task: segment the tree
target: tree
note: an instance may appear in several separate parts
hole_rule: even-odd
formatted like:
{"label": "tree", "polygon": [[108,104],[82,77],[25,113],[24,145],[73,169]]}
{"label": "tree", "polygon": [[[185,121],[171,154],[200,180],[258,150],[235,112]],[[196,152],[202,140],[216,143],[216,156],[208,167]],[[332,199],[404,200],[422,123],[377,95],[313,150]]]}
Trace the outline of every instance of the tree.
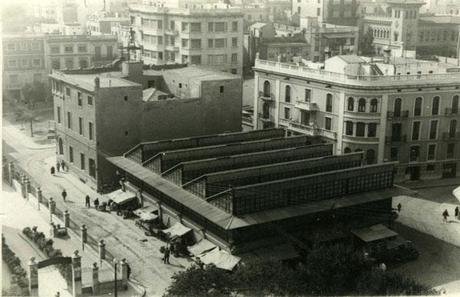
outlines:
{"label": "tree", "polygon": [[15,112],[16,120],[19,120],[24,122],[28,122],[30,125],[30,132],[32,138],[34,135],[33,127],[33,123],[36,119],[36,113],[35,111],[30,109],[23,105],[19,104],[15,106]]}
{"label": "tree", "polygon": [[374,51],[373,40],[374,42],[373,32],[371,28],[368,28],[368,31],[360,38],[359,47],[360,54],[366,56],[370,56],[374,55]]}
{"label": "tree", "polygon": [[26,83],[22,89],[22,93],[24,97],[24,103],[30,108],[28,109],[33,109],[35,105],[36,102],[42,102],[47,100],[51,97],[50,91],[48,87],[45,83],[41,82],[34,81],[33,83]]}

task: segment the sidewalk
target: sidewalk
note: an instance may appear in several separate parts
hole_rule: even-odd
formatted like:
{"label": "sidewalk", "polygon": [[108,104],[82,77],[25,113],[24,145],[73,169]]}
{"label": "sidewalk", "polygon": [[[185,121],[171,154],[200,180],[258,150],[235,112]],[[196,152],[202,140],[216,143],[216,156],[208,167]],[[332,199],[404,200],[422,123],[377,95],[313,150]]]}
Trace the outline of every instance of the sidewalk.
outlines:
{"label": "sidewalk", "polygon": [[431,188],[438,187],[452,186],[456,185],[460,186],[460,177],[455,177],[457,178],[449,178],[441,179],[427,180],[407,181],[400,183],[396,183],[401,186],[416,190],[417,189]]}
{"label": "sidewalk", "polygon": [[[46,238],[51,238],[50,234],[49,215],[48,209],[42,205],[39,211],[37,205],[38,201],[34,198],[24,199],[21,195],[3,182],[2,202],[3,210],[5,214],[2,219],[2,225],[5,232],[5,236],[8,243],[14,251],[18,254],[25,269],[31,256],[35,256],[38,261],[43,260],[46,258],[41,251],[22,234],[22,228],[27,227],[37,226],[39,231],[45,233]],[[113,269],[109,264],[103,261],[101,266],[97,254],[87,245],[83,251],[82,249],[80,238],[70,230],[69,233],[69,238],[52,238],[54,242],[54,247],[61,250],[64,256],[71,256],[75,250],[78,250],[82,261],[82,282],[85,284],[90,284],[92,275],[91,268],[94,262],[98,263],[100,271],[99,277],[100,281],[109,281],[113,279]],[[139,294],[130,286],[128,291],[123,291],[118,294],[121,296],[133,296]],[[53,221],[62,225],[58,218],[54,216]],[[48,273],[46,277],[51,277]]]}

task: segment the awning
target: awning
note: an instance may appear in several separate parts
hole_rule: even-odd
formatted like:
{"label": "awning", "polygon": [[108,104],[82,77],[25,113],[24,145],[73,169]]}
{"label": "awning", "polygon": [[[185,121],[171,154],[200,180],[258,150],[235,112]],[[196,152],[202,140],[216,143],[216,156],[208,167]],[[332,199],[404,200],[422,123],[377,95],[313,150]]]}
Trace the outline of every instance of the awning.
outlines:
{"label": "awning", "polygon": [[398,235],[397,233],[389,229],[385,226],[381,224],[377,224],[372,226],[360,229],[355,229],[351,230],[352,233],[365,242],[370,242],[387,238],[394,237]]}
{"label": "awning", "polygon": [[120,189],[118,190],[117,190],[108,194],[107,196],[114,202],[120,205],[130,201],[131,200],[136,199],[136,194],[132,192],[128,191],[123,191]]}
{"label": "awning", "polygon": [[179,223],[177,223],[171,227],[162,231],[163,232],[167,234],[168,232],[170,235],[171,236],[182,236],[191,231],[191,229],[185,226],[178,222]]}
{"label": "awning", "polygon": [[210,251],[201,256],[200,259],[204,264],[213,264],[217,267],[225,270],[232,271],[236,265],[240,262],[241,258],[236,256],[234,256],[227,252],[218,249],[214,249]]}
{"label": "awning", "polygon": [[457,199],[458,200],[460,201],[460,186],[456,188],[455,188],[452,193],[453,193],[453,194]]}
{"label": "awning", "polygon": [[158,218],[158,215],[154,214],[153,212],[154,210],[150,207],[146,209],[138,209],[134,211],[134,214],[138,216],[141,220],[148,221],[152,221]]}
{"label": "awning", "polygon": [[273,259],[281,261],[284,260],[293,259],[299,257],[299,255],[295,248],[290,244],[288,243],[284,243],[286,244],[281,244],[273,246],[261,248],[255,250],[250,253],[254,254],[257,257],[263,259]]}
{"label": "awning", "polygon": [[205,239],[202,239],[201,241],[192,246],[188,247],[189,252],[193,255],[196,256],[198,256],[215,248],[216,248],[216,245]]}

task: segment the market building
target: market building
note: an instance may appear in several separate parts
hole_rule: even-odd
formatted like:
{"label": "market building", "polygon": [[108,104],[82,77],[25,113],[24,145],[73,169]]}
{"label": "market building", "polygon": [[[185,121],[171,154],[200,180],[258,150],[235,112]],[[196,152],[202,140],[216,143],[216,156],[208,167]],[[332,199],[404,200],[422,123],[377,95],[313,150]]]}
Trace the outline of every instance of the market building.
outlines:
{"label": "market building", "polygon": [[137,58],[143,60],[145,64],[161,65],[166,64],[189,64],[198,65],[220,71],[229,72],[233,74],[241,74],[243,62],[243,16],[240,9],[231,7],[225,4],[184,4],[178,7],[167,7],[163,4],[155,2],[149,5],[130,5],[130,12],[131,23],[135,33],[137,44],[143,45],[142,57]]}
{"label": "market building", "polygon": [[350,230],[380,223],[389,224],[394,218],[391,205],[392,197],[401,192],[393,187],[394,163],[363,165],[361,152],[344,155],[333,155],[333,145],[321,142],[314,137],[303,135],[287,137],[285,129],[268,129],[245,132],[221,134],[140,143],[122,155],[108,158],[126,179],[125,188],[143,201],[148,201],[158,208],[158,214],[167,226],[176,225],[193,229],[198,242],[203,237],[233,254],[251,253],[263,248],[275,251],[275,247],[313,242],[320,228],[328,228],[330,237],[346,237]]}
{"label": "market building", "polygon": [[119,155],[140,142],[166,138],[171,136],[184,137],[241,130],[241,78],[230,74],[192,67],[160,70],[144,69],[142,63],[130,61],[122,63],[122,70],[94,68],[81,70],[55,71],[50,75],[52,86],[56,127],[56,148],[58,160],[63,160],[68,164],[70,171],[90,186],[99,190],[108,190],[113,182],[114,170],[106,161],[106,157]]}
{"label": "market building", "polygon": [[363,150],[366,164],[379,164],[391,161],[398,161],[396,180],[450,177],[457,176],[460,163],[459,126],[460,119],[459,106],[460,87],[458,67],[436,62],[392,57],[388,49],[384,59],[368,58],[353,55],[335,56],[322,63],[311,63],[304,65],[257,60],[254,69],[255,73],[254,108],[254,128],[261,129],[276,127],[285,127],[295,134],[303,134],[320,137],[334,144],[334,152],[339,155]]}

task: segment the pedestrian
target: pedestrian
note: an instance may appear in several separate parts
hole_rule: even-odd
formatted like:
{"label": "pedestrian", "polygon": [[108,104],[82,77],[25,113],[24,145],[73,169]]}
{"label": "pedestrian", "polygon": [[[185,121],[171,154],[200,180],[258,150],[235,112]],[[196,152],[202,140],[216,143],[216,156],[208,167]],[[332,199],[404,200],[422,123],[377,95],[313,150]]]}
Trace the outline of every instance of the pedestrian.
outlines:
{"label": "pedestrian", "polygon": [[65,168],[66,165],[64,161],[65,160],[61,160],[61,165],[62,171],[66,171],[66,166]]}
{"label": "pedestrian", "polygon": [[131,268],[129,264],[130,263],[126,263],[127,267],[127,278],[129,281],[131,273]]}
{"label": "pedestrian", "polygon": [[170,264],[169,260],[170,254],[170,250],[168,246],[167,245],[164,251],[164,259],[163,257],[164,264]]}
{"label": "pedestrian", "polygon": [[398,214],[400,212],[402,207],[401,203],[398,203],[397,207],[398,211]]}
{"label": "pedestrian", "polygon": [[379,267],[381,271],[385,272],[387,269],[387,268],[385,264],[386,263],[381,262],[383,263],[380,263]]}
{"label": "pedestrian", "polygon": [[445,210],[442,214],[443,218],[443,222],[446,222],[447,224],[447,218],[449,215],[447,209],[445,209]]}
{"label": "pedestrian", "polygon": [[90,208],[90,199],[89,195],[86,195],[85,200],[85,206],[88,208]]}
{"label": "pedestrian", "polygon": [[50,171],[51,175],[55,175],[55,169],[53,165],[50,169]]}
{"label": "pedestrian", "polygon": [[62,198],[63,198],[64,202],[66,201],[67,193],[65,189],[64,188],[61,194]]}
{"label": "pedestrian", "polygon": [[57,172],[61,172],[60,171],[61,166],[59,161],[57,161],[56,166]]}
{"label": "pedestrian", "polygon": [[458,205],[455,209],[455,218],[460,219],[459,213],[460,211]]}
{"label": "pedestrian", "polygon": [[98,210],[99,202],[98,198],[97,197],[94,201],[95,209]]}

